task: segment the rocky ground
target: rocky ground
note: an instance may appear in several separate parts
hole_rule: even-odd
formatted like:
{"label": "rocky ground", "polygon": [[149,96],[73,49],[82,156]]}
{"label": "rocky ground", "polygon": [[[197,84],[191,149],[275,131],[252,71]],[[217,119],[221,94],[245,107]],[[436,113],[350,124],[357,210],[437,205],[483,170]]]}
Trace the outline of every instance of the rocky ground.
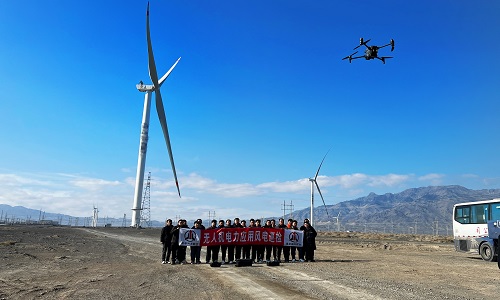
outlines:
{"label": "rocky ground", "polygon": [[317,261],[313,263],[287,263],[273,268],[260,263],[249,267],[238,268],[233,265],[225,265],[220,268],[212,268],[208,265],[164,265],[160,263],[161,258],[160,229],[104,228],[97,229],[41,226],[0,226],[0,299],[161,299],[165,298],[206,299],[498,299],[500,292],[500,271],[495,263],[483,262],[478,255],[454,252],[452,240],[448,237],[351,233],[320,233],[318,240]]}

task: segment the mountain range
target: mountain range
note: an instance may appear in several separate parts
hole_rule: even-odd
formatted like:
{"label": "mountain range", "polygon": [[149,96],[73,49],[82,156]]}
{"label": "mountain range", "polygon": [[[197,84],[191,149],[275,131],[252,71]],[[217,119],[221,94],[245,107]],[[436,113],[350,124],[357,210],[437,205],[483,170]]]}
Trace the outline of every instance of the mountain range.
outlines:
{"label": "mountain range", "polygon": [[[449,186],[433,186],[408,189],[396,194],[388,193],[381,195],[371,193],[364,197],[331,205],[315,207],[314,212],[315,219],[321,227],[328,226],[332,229],[359,231],[432,234],[451,234],[452,216],[453,205],[462,202],[469,202],[500,198],[500,189],[493,189],[473,190],[457,185]],[[310,215],[310,208],[293,212],[293,218],[301,222]],[[340,219],[337,225],[337,215]]]}
{"label": "mountain range", "polygon": [[[433,186],[408,189],[399,193],[388,193],[381,195],[371,193],[364,197],[338,203],[334,205],[320,206],[314,208],[314,219],[316,230],[362,231],[396,233],[429,234],[451,235],[452,215],[453,204],[458,203],[500,198],[500,189],[493,189],[473,190],[457,185],[449,186]],[[53,220],[62,225],[81,226],[90,226],[92,218],[80,218],[57,213],[48,213],[19,206],[12,207],[4,204],[0,204],[0,222],[7,220],[18,222],[24,221]],[[309,218],[311,208],[306,208],[281,217],[297,219],[300,226],[305,218]],[[111,218],[99,219],[98,227],[108,223],[114,226],[126,226],[130,225],[130,220]],[[151,221],[150,227],[163,227],[163,221]]]}

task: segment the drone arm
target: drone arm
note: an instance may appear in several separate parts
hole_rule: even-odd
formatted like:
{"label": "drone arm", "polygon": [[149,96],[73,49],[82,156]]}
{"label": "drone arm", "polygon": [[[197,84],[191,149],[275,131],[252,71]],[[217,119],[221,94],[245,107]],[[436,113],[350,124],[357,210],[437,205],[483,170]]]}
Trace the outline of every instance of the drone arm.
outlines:
{"label": "drone arm", "polygon": [[394,41],[395,40],[391,39],[390,43],[387,44],[379,47],[379,49],[384,47],[391,46],[391,51],[395,50],[394,49]]}

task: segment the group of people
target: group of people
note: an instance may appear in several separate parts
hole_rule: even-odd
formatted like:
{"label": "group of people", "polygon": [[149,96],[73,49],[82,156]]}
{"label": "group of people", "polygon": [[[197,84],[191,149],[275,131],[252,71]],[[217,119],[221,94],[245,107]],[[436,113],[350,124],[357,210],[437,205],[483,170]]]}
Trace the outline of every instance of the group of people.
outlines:
{"label": "group of people", "polygon": [[[296,220],[288,219],[287,224],[285,224],[284,218],[280,218],[277,225],[274,219],[266,220],[263,226],[260,219],[250,219],[248,226],[246,221],[235,217],[233,222],[231,219],[223,220],[212,220],[211,225],[207,228],[203,225],[201,219],[197,219],[191,228],[196,229],[242,228],[251,227],[276,228],[283,229],[291,229],[303,231],[303,246],[299,247],[264,245],[227,245],[207,246],[206,252],[205,263],[219,262],[219,253],[221,253],[221,264],[232,264],[241,259],[251,259],[254,263],[274,261],[282,262],[282,253],[284,262],[314,262],[314,252],[316,249],[316,244],[315,240],[317,233],[308,219],[305,219],[303,225],[299,228]],[[168,219],[161,232],[161,241],[163,245],[162,254],[162,264],[187,264],[186,258],[187,246],[179,246],[179,234],[180,228],[189,228],[186,220],[180,219],[177,225],[172,225],[172,220]],[[191,264],[201,264],[201,246],[190,246]]]}

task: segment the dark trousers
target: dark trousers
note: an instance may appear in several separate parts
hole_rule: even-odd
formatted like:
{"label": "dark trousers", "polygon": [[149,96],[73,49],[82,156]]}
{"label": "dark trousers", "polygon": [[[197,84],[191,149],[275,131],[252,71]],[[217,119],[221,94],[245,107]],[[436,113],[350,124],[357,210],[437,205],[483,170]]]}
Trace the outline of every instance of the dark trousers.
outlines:
{"label": "dark trousers", "polygon": [[234,261],[234,254],[235,246],[233,245],[229,245],[231,246],[227,246],[228,260],[228,262]]}
{"label": "dark trousers", "polygon": [[304,252],[304,248],[302,247],[297,247],[299,254],[299,259],[305,260],[303,259],[305,259]]}
{"label": "dark trousers", "polygon": [[242,248],[244,247],[240,246],[236,245],[238,246],[235,246],[235,253],[234,251],[235,260],[237,260],[241,259],[242,252]]}
{"label": "dark trousers", "polygon": [[278,246],[276,247],[277,249],[277,255],[276,259],[279,261],[281,261],[281,255],[283,250],[283,246]]}
{"label": "dark trousers", "polygon": [[226,245],[222,245],[220,246],[221,252],[221,257],[222,259],[220,260],[225,261],[226,259],[227,248],[228,246]]}
{"label": "dark trousers", "polygon": [[200,262],[201,248],[200,246],[191,246],[190,249],[191,263],[198,263]]}
{"label": "dark trousers", "polygon": [[177,243],[173,243],[172,245],[171,243],[171,247],[172,263],[174,263],[177,259],[178,261],[178,251],[179,245]]}
{"label": "dark trousers", "polygon": [[244,247],[243,245],[242,252],[242,258],[245,259],[250,259],[251,257],[251,246],[249,245],[245,245]]}
{"label": "dark trousers", "polygon": [[291,256],[292,260],[295,260],[296,258],[296,251],[297,247],[290,247]]}
{"label": "dark trousers", "polygon": [[212,250],[211,248],[212,256],[212,261],[218,261],[218,257],[220,248],[220,246],[211,246]]}
{"label": "dark trousers", "polygon": [[254,262],[258,260],[258,246],[256,245],[252,245],[251,248],[251,258]]}
{"label": "dark trousers", "polygon": [[305,254],[304,252],[305,258],[305,260],[310,261],[314,260],[314,246],[309,246],[305,245],[307,246],[303,247]]}
{"label": "dark trousers", "polygon": [[259,261],[262,261],[264,258],[265,246],[261,245],[256,246],[258,247],[257,253],[258,253],[257,257]]}
{"label": "dark trousers", "polygon": [[169,243],[163,243],[162,256],[162,261],[169,261],[171,253],[171,244]]}
{"label": "dark trousers", "polygon": [[289,262],[290,258],[290,247],[288,246],[283,246],[284,261],[287,262]]}
{"label": "dark trousers", "polygon": [[266,253],[265,254],[266,261],[270,261],[271,260],[272,250],[273,246],[271,245],[266,245],[265,248]]}
{"label": "dark trousers", "polygon": [[186,252],[187,246],[178,246],[177,253],[177,260],[179,260],[179,262],[182,262],[186,260]]}
{"label": "dark trousers", "polygon": [[207,246],[206,251],[206,263],[209,263],[211,261],[212,253],[212,247],[214,246]]}

